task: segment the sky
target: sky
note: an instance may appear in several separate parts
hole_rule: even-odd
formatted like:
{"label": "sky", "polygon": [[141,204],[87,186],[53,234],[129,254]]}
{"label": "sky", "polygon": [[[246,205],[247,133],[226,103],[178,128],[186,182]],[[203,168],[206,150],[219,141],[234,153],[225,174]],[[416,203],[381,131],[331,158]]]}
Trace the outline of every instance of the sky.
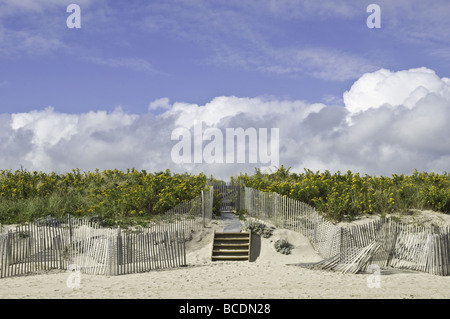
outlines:
{"label": "sky", "polygon": [[[200,172],[223,179],[244,172],[253,173],[255,168],[291,167],[291,172],[301,172],[305,169],[336,172],[349,170],[371,175],[410,174],[415,170],[442,173],[450,170],[450,45],[450,2],[443,0],[426,1],[272,0],[131,0],[127,1],[93,0],[0,0],[0,169],[63,172],[78,168],[84,171],[135,168],[149,171]],[[227,129],[256,131],[257,141],[251,139],[234,150],[234,160],[226,161],[226,135]],[[194,160],[196,136],[195,123],[203,124],[200,134],[201,151],[214,149],[214,161]],[[74,12],[66,9],[71,3],[80,7],[80,28],[69,28],[67,21]],[[273,146],[270,161],[264,161],[260,150],[265,141],[262,134],[266,128]],[[378,4],[380,28],[369,28],[366,20],[375,12],[366,10],[370,4]],[[182,155],[191,155],[192,161],[179,162],[173,151],[184,144]],[[192,134],[174,136],[180,126]],[[249,160],[252,150],[260,153],[257,162]],[[238,160],[238,152],[249,152],[244,162]],[[273,129],[279,129],[278,136],[272,135]]]}

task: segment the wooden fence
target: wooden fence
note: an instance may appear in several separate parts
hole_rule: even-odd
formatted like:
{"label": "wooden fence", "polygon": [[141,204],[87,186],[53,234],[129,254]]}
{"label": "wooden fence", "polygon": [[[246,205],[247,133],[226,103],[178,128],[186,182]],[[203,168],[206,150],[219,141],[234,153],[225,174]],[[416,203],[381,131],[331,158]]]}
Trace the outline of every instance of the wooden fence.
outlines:
{"label": "wooden fence", "polygon": [[221,200],[221,206],[220,211],[223,212],[231,211],[235,211],[239,210],[242,206],[243,200],[242,191],[241,193],[242,187],[240,184],[227,183],[219,181],[217,181],[213,183],[212,182],[213,190],[220,194],[219,196]]}
{"label": "wooden fence", "polygon": [[25,225],[18,226],[12,229],[4,229],[0,233],[0,278],[32,273],[54,269],[78,269],[85,274],[114,275],[128,274],[186,265],[185,243],[189,238],[191,232],[201,229],[212,217],[212,188],[193,200],[182,204],[170,210],[146,227],[133,230],[117,228],[103,228],[85,218],[75,218],[69,215],[63,218],[42,218]]}
{"label": "wooden fence", "polygon": [[248,211],[250,216],[273,224],[278,227],[294,230],[306,236],[324,261],[313,264],[303,264],[303,266],[319,269],[331,269],[354,273],[366,270],[372,263],[382,267],[393,267],[410,269],[445,276],[450,275],[450,227],[424,227],[401,224],[391,219],[381,219],[367,224],[344,227],[337,226],[326,220],[316,212],[314,208],[302,202],[273,193],[263,192],[249,188],[245,188],[245,207]]}
{"label": "wooden fence", "polygon": [[196,231],[202,228],[212,219],[213,197],[213,188],[211,187],[206,191],[202,191],[198,197],[190,201],[182,203],[171,209],[164,214],[159,216],[148,225],[149,228],[159,231],[164,231],[168,230],[173,231],[180,231],[184,230],[186,232]]}

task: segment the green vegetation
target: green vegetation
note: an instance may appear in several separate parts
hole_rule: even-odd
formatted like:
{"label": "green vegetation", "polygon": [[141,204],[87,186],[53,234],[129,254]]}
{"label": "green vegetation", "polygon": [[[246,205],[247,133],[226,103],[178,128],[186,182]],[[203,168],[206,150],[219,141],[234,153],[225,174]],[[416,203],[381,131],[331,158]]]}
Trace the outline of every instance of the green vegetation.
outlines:
{"label": "green vegetation", "polygon": [[59,217],[68,214],[76,216],[96,216],[109,226],[113,225],[140,224],[145,223],[181,203],[197,197],[206,186],[206,176],[202,174],[195,176],[187,174],[172,174],[168,169],[164,172],[149,173],[132,169],[125,172],[116,170],[112,170],[89,172],[81,172],[77,169],[65,174],[34,172],[20,170],[14,172],[6,170],[0,171],[0,223],[6,224],[27,222],[45,216]]}
{"label": "green vegetation", "polygon": [[289,172],[285,167],[281,166],[276,172],[264,174],[257,170],[254,175],[242,175],[238,178],[243,181],[247,187],[251,187],[262,191],[273,192],[307,203],[314,207],[326,218],[332,221],[351,220],[363,214],[378,214],[385,215],[389,213],[403,211],[411,209],[428,209],[448,214],[450,213],[450,177],[448,173],[440,174],[415,171],[411,176],[393,174],[391,177],[361,176],[348,171],[345,175],[339,172],[332,174],[327,171],[321,173],[308,170],[299,174]]}
{"label": "green vegetation", "polygon": [[263,237],[264,238],[268,238],[272,236],[274,228],[268,226],[263,223],[255,221],[246,221],[242,224],[241,229],[242,231],[246,232],[250,231],[251,233],[256,234]]}
{"label": "green vegetation", "polygon": [[240,209],[235,212],[236,217],[237,215],[239,219],[239,220],[244,221],[246,220],[246,216],[248,213],[249,212],[245,209]]}
{"label": "green vegetation", "polygon": [[284,239],[280,239],[276,241],[275,240],[274,246],[277,252],[279,252],[286,255],[290,254],[293,247],[293,245],[288,242],[288,241]]}
{"label": "green vegetation", "polygon": [[[76,216],[94,216],[106,226],[121,225],[145,224],[182,202],[195,198],[206,186],[207,179],[205,175],[174,174],[169,171],[149,173],[132,169],[125,172],[116,170],[84,172],[77,169],[65,174],[4,170],[0,170],[0,223],[6,224],[26,222],[47,216],[57,217],[68,214]],[[410,176],[394,174],[390,177],[353,174],[350,170],[345,173],[315,172],[308,170],[302,173],[291,173],[289,168],[281,167],[273,173],[261,173],[258,169],[253,175],[243,174],[232,178],[233,181],[262,191],[273,192],[310,204],[327,219],[334,222],[353,219],[364,214],[378,214],[382,215],[418,209],[427,209],[450,214],[450,175],[414,171]],[[219,215],[221,205],[220,192],[214,191],[213,210],[214,214]],[[245,220],[245,209],[235,212],[241,220]]]}
{"label": "green vegetation", "polygon": [[213,213],[215,216],[219,216],[221,215],[222,197],[222,192],[221,194],[218,190],[214,189],[213,192]]}

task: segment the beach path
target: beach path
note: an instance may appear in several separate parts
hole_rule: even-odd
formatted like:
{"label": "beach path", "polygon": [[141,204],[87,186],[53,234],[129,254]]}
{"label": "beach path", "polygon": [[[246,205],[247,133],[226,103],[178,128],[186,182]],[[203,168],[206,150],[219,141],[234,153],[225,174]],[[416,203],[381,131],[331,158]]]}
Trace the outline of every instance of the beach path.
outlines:
{"label": "beach path", "polygon": [[221,215],[221,219],[223,220],[224,224],[224,228],[223,232],[240,232],[241,230],[241,223],[238,217],[234,214],[230,212],[222,212]]}

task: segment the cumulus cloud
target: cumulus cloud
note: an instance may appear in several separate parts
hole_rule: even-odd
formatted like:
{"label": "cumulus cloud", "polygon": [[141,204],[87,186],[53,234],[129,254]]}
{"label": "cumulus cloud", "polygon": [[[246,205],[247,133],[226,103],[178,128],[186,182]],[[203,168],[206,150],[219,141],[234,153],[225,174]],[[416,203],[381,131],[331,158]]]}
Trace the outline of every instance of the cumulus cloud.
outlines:
{"label": "cumulus cloud", "polygon": [[[103,165],[102,162],[108,163],[108,159],[104,158],[103,151],[115,158],[111,150],[118,150],[117,143],[119,139],[115,139],[113,134],[132,124],[137,119],[135,115],[126,114],[119,108],[108,114],[104,111],[92,112],[76,115],[55,112],[53,108],[49,107],[41,111],[33,111],[26,113],[19,113],[13,114],[5,121],[10,123],[6,126],[1,138],[3,142],[22,136],[29,137],[14,146],[11,142],[7,144],[15,147],[22,146],[23,152],[16,158],[1,157],[1,166],[8,168],[16,168],[21,165],[29,169],[46,171],[57,170],[67,170],[81,166]],[[106,136],[106,142],[102,142],[102,135]],[[121,155],[122,150],[116,154]]]}
{"label": "cumulus cloud", "polygon": [[293,101],[258,98],[244,98],[232,96],[222,96],[215,98],[210,102],[202,106],[196,104],[180,103],[174,103],[170,110],[161,115],[163,118],[174,117],[176,118],[175,124],[187,127],[192,126],[195,120],[202,121],[209,125],[217,125],[228,118],[240,118],[241,116],[250,115],[259,120],[265,117],[269,117],[274,118],[283,115],[288,117],[293,114],[298,121],[302,121],[309,113],[317,111],[326,106],[323,104],[308,104],[302,101]]}
{"label": "cumulus cloud", "polygon": [[[102,111],[74,114],[59,113],[52,108],[25,113],[7,114],[0,115],[0,167],[16,169],[22,165],[29,170],[66,171],[75,168],[86,170],[117,168],[121,169],[132,168],[159,171],[169,168],[173,171],[212,174],[217,177],[227,178],[240,172],[253,172],[255,167],[267,166],[260,161],[250,164],[248,154],[245,163],[221,163],[191,162],[177,164],[171,156],[172,149],[180,141],[172,138],[172,134],[176,128],[184,128],[184,132],[189,132],[193,151],[194,138],[199,135],[194,126],[196,121],[203,124],[200,137],[209,129],[220,130],[225,137],[227,128],[262,129],[279,128],[279,163],[298,171],[308,168],[314,170],[344,171],[349,170],[370,174],[385,175],[396,173],[411,173],[414,169],[440,172],[447,171],[450,156],[450,81],[446,78],[440,78],[433,70],[423,68],[398,71],[380,70],[365,74],[343,95],[344,106],[332,106],[320,103],[312,104],[302,101],[280,100],[276,98],[220,96],[203,105],[178,102],[170,103],[169,98],[162,98],[149,103],[149,114],[140,115],[128,114],[119,108],[110,113]],[[203,140],[202,148],[214,141],[211,136]],[[245,146],[248,153],[250,140],[245,140]],[[158,114],[151,113],[155,110],[160,110]]]}
{"label": "cumulus cloud", "polygon": [[[411,171],[416,168],[426,170],[448,171],[448,167],[443,158],[447,158],[450,154],[450,145],[449,140],[450,130],[447,124],[450,118],[450,83],[448,78],[439,78],[434,71],[426,68],[419,68],[394,72],[384,69],[364,75],[343,95],[345,105],[348,112],[346,119],[350,119],[343,128],[342,132],[335,145],[341,149],[351,145],[354,157],[346,161],[349,163],[353,162],[355,166],[365,168],[365,171],[380,172]],[[372,164],[368,165],[370,160],[372,156]]]}
{"label": "cumulus cloud", "polygon": [[419,68],[394,72],[384,69],[379,70],[375,72],[365,74],[353,84],[350,90],[345,92],[343,97],[346,107],[350,112],[354,113],[367,110],[371,108],[377,108],[387,104],[394,106],[401,105],[411,109],[423,98],[431,92],[444,96],[449,97],[450,79],[446,78],[439,78],[433,70],[422,67],[423,68]]}

